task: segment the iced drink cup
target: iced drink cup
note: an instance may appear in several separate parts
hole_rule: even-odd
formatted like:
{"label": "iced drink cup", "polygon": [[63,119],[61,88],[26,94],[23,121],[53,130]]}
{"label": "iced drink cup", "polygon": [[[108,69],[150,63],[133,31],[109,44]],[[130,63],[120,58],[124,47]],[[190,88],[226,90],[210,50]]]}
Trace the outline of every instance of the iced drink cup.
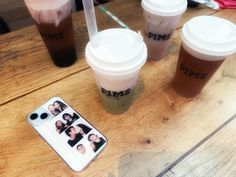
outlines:
{"label": "iced drink cup", "polygon": [[141,4],[143,8],[144,20],[144,39],[148,49],[148,59],[153,60],[159,60],[165,56],[169,45],[171,37],[174,32],[176,28],[177,23],[182,13],[186,10],[187,6],[187,1],[185,0],[142,0]]}
{"label": "iced drink cup", "polygon": [[115,114],[119,114],[127,111],[131,104],[132,100],[133,88],[135,87],[141,68],[146,61],[147,57],[147,49],[145,44],[141,35],[131,30],[118,28],[108,29],[97,33],[93,39],[93,41],[91,41],[87,44],[85,54],[87,63],[90,65],[94,72],[97,84],[102,101],[105,108],[108,112]]}
{"label": "iced drink cup", "polygon": [[180,51],[175,77],[173,83],[175,90],[181,95],[185,97],[193,97],[197,95],[202,89],[215,72],[227,57],[235,52],[236,52],[236,25],[224,19],[216,17],[208,16],[200,16],[192,19],[186,23],[183,27],[181,37],[182,41],[182,45]]}
{"label": "iced drink cup", "polygon": [[73,29],[71,13],[72,6],[70,0],[24,0],[27,7],[32,17],[35,21],[39,32],[46,46],[55,65],[60,67],[64,67],[69,66],[75,63],[76,59],[76,52],[74,38],[73,33]]}

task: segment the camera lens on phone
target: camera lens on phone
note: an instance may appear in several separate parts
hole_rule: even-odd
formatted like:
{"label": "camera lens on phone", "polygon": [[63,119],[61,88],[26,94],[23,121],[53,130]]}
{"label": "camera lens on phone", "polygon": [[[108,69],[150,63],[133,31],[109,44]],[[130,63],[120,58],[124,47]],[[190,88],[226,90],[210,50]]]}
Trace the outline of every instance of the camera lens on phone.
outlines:
{"label": "camera lens on phone", "polygon": [[48,116],[48,114],[46,113],[44,113],[40,115],[41,120],[42,119],[46,119]]}
{"label": "camera lens on phone", "polygon": [[37,119],[38,118],[38,114],[36,113],[34,113],[30,115],[30,119],[33,120]]}

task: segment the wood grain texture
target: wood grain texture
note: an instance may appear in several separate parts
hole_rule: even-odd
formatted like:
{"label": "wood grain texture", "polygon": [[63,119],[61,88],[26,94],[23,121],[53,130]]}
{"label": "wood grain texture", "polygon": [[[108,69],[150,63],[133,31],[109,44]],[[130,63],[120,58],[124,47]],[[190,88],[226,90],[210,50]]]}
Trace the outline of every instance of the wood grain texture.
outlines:
{"label": "wood grain texture", "polygon": [[[141,30],[143,27],[143,10],[141,6],[141,0],[129,0],[127,3],[127,0],[116,0],[115,2],[109,3],[105,5],[104,6],[122,21],[128,25],[131,29],[137,30]],[[216,11],[211,10],[207,8],[198,6],[200,7],[196,8],[190,8],[184,13],[183,13],[181,18],[177,26],[177,28],[179,28],[187,21],[193,17],[200,15],[208,15],[216,13]],[[128,12],[128,16],[127,14]]]}
{"label": "wood grain texture", "polygon": [[27,9],[23,0],[1,0],[0,3],[0,17],[2,17],[7,23],[12,31],[15,30],[20,29],[23,27],[25,27],[33,24],[33,19],[31,18],[29,13]]}
{"label": "wood grain texture", "polygon": [[[98,94],[93,75],[90,69],[85,70],[57,82],[0,107],[1,117],[1,126],[5,128],[0,129],[1,154],[0,161],[3,167],[1,170],[0,176],[17,176],[20,174],[25,177],[33,175],[38,176],[77,176],[78,174],[72,172],[34,131],[28,124],[26,120],[26,116],[39,105],[49,98],[56,95],[61,96],[83,115],[93,124],[106,135],[109,140],[108,146],[100,156],[85,170],[79,176],[113,176],[126,177],[156,176],[164,168],[224,122],[235,113],[236,95],[235,69],[230,66],[236,64],[234,59],[235,55],[225,62],[207,86],[199,96],[193,99],[186,99],[176,95],[171,86],[171,81],[173,77],[175,69],[177,56],[177,52],[173,52],[160,62],[148,62],[144,67],[142,71],[139,83],[136,89],[136,97],[134,102],[129,111],[121,115],[115,116],[105,112],[101,104]],[[179,38],[178,32],[174,36],[174,41]]]}
{"label": "wood grain texture", "polygon": [[236,139],[236,121],[234,117],[234,120],[221,131],[213,137],[180,163],[164,176],[167,177],[185,177],[189,176],[194,177],[194,176],[199,177],[223,177],[221,176],[230,177],[236,177],[236,170],[235,166],[236,162],[236,143],[235,145]]}
{"label": "wood grain texture", "polygon": [[[24,29],[27,34],[23,35],[21,30],[10,35],[5,35],[1,41],[6,47],[4,57],[0,57],[0,66],[3,73],[1,80],[1,89],[0,96],[2,104],[0,108],[1,116],[0,142],[1,146],[0,151],[0,177],[19,176],[27,177],[36,176],[77,176],[140,177],[154,177],[175,160],[235,114],[236,94],[236,71],[234,66],[236,65],[235,55],[229,57],[204,89],[200,95],[193,99],[186,99],[179,96],[172,90],[171,83],[175,70],[180,43],[179,30],[175,31],[169,51],[169,55],[159,62],[147,62],[142,71],[139,82],[136,88],[134,102],[129,110],[121,115],[112,115],[106,112],[102,107],[92,72],[81,58],[72,68],[60,69],[53,66],[48,57],[40,39],[34,27]],[[29,113],[51,97],[56,95],[62,97],[106,135],[109,141],[107,148],[86,170],[79,174],[71,171],[28,124],[26,118]],[[77,38],[84,37],[86,32],[84,21],[78,23],[76,30]],[[236,22],[234,11],[225,10],[216,14]],[[99,18],[102,28],[116,24],[109,19]],[[87,40],[79,41],[84,45],[79,45],[78,50],[82,51]],[[76,17],[80,21],[81,15]],[[135,23],[129,26],[135,27]],[[141,22],[137,20],[138,26]]]}
{"label": "wood grain texture", "polygon": [[[4,35],[0,36],[0,68],[1,72],[0,87],[0,105],[21,96],[38,89],[46,85],[50,84],[81,70],[88,68],[88,67],[84,59],[84,51],[86,44],[88,40],[87,28],[85,22],[83,12],[80,12],[73,15],[74,28],[74,32],[77,50],[77,56],[78,60],[77,63],[70,67],[66,68],[58,68],[53,64],[46,48],[35,26],[28,27],[21,30]],[[105,29],[111,27],[117,27],[118,25],[110,18],[98,10],[96,12],[97,16],[98,26],[100,30]]]}

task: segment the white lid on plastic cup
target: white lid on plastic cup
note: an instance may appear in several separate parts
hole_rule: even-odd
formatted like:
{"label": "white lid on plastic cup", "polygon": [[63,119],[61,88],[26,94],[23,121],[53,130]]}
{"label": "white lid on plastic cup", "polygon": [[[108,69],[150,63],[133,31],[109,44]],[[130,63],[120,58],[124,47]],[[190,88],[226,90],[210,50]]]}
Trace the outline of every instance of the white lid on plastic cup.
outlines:
{"label": "white lid on plastic cup", "polygon": [[[147,59],[147,49],[145,44],[141,35],[135,32],[128,29],[116,28],[112,28],[114,29],[109,29],[101,31],[94,36],[93,43],[89,42],[86,47],[85,53],[87,62],[94,70],[104,74],[111,75],[123,75],[135,72],[141,68],[145,63]],[[96,44],[95,46],[92,44]]]}
{"label": "white lid on plastic cup", "polygon": [[144,9],[149,12],[153,14],[159,15],[162,16],[174,16],[182,14],[187,8],[187,0],[142,0],[142,2],[141,4]]}
{"label": "white lid on plastic cup", "polygon": [[32,9],[40,11],[43,10],[51,10],[56,9],[60,7],[69,2],[68,0],[49,0],[51,1],[47,0],[24,0],[27,6],[28,4]]}
{"label": "white lid on plastic cup", "polygon": [[185,24],[184,25],[182,31],[181,37],[184,44],[187,48],[193,52],[198,53],[204,54],[210,56],[215,56],[216,58],[212,57],[207,59],[216,60],[220,58],[218,57],[225,57],[236,52],[236,25],[231,22],[224,19],[218,17],[208,16],[200,16],[193,18]]}
{"label": "white lid on plastic cup", "polygon": [[56,25],[57,26],[59,25],[61,21],[71,14],[72,5],[70,0],[24,0],[27,7],[31,15],[37,23],[51,23]]}

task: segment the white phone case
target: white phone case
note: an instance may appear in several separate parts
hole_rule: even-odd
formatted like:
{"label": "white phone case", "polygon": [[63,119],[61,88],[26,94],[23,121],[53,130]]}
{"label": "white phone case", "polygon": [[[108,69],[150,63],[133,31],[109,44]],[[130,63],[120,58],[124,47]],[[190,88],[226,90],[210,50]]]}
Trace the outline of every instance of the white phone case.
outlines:
{"label": "white phone case", "polygon": [[37,109],[31,113],[28,117],[28,121],[31,125],[41,136],[56,152],[74,171],[80,171],[84,169],[105,147],[107,143],[107,140],[104,135],[103,135],[87,121],[77,112],[73,109],[64,101],[58,97],[53,97]]}

